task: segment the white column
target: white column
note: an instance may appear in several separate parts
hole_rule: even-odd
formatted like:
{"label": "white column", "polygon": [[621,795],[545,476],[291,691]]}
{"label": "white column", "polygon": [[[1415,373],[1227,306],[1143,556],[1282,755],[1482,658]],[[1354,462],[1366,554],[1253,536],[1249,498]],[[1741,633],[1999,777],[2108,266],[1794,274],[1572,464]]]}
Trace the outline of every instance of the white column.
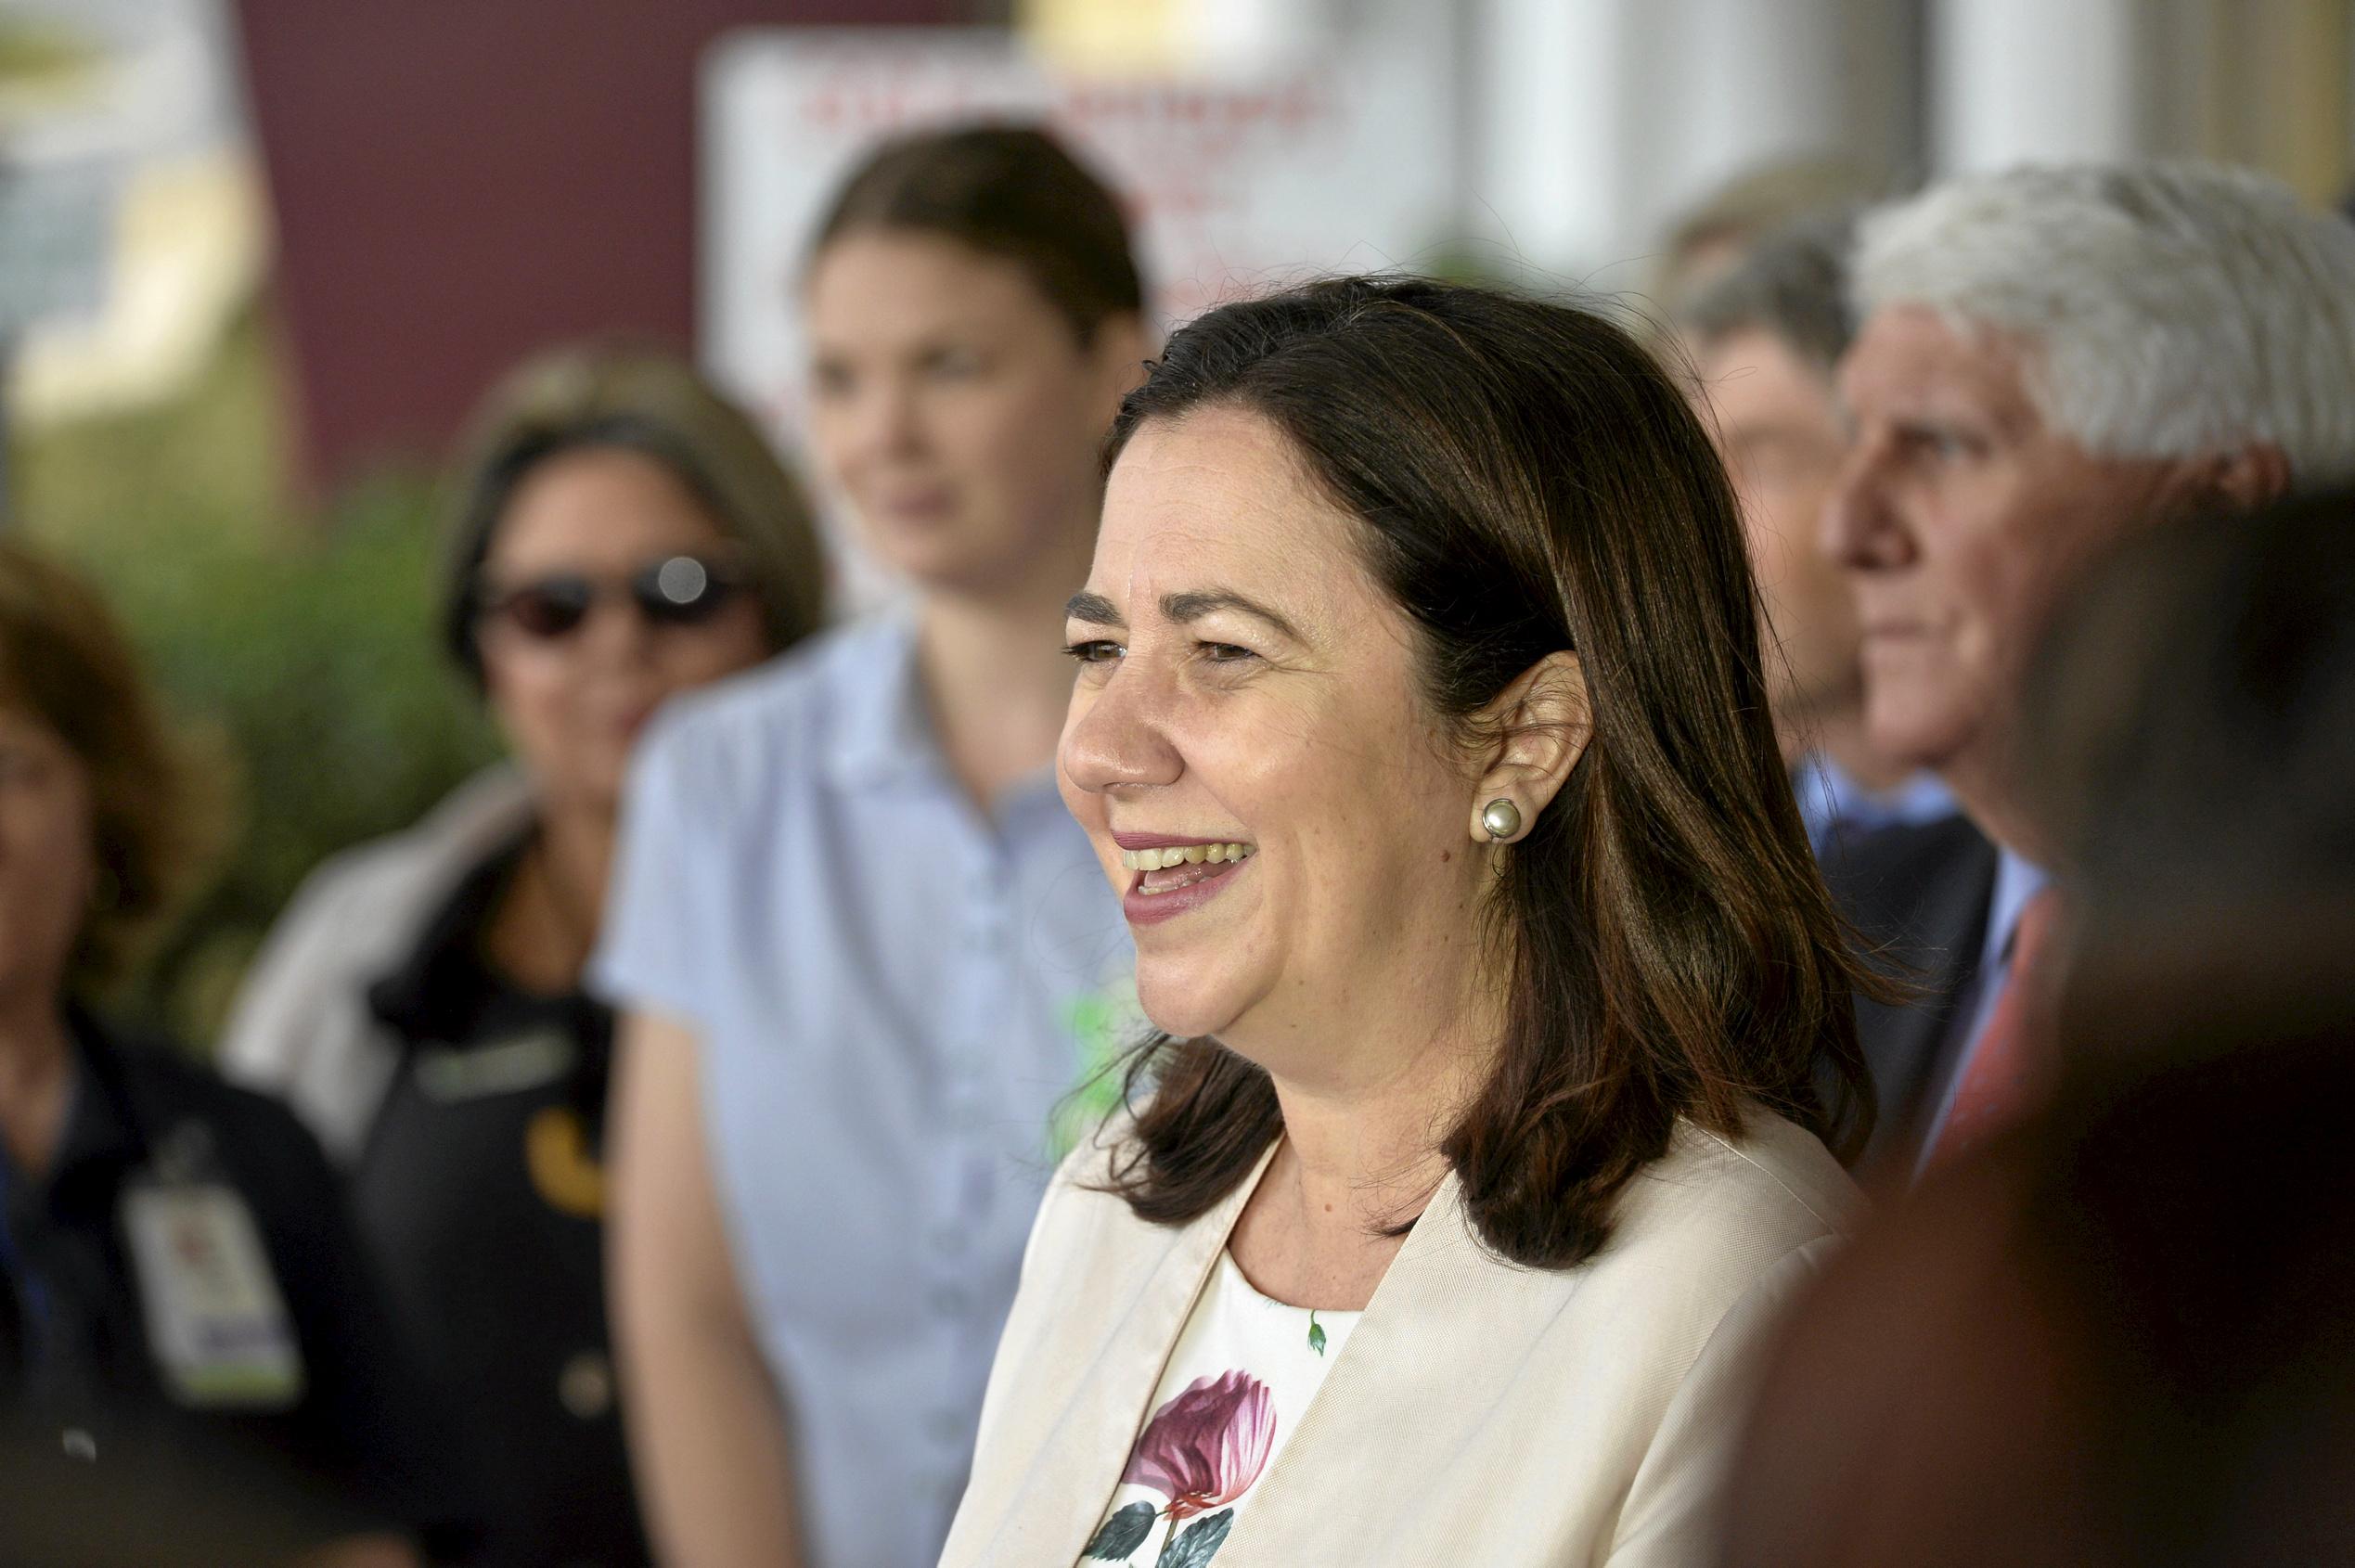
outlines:
{"label": "white column", "polygon": [[1673,95],[1656,126],[1657,142],[1641,185],[1648,199],[1633,215],[1646,232],[1654,232],[1691,201],[1746,170],[1792,158],[1844,155],[1870,161],[1874,148],[1860,147],[1849,85],[1843,80],[1844,26],[1852,8],[1838,0],[1671,0],[1644,7],[1654,31],[1649,51],[1662,89]]}
{"label": "white column", "polygon": [[2000,169],[2021,161],[2120,158],[2140,149],[2143,130],[2136,96],[2149,9],[2136,0],[1936,0],[1931,44],[1934,161],[1938,174]]}
{"label": "white column", "polygon": [[1485,0],[1474,44],[1473,190],[1465,213],[1497,262],[1551,273],[1592,261],[1618,240],[1627,199],[1626,95],[1633,90],[1623,66],[1633,7],[1627,0]]}
{"label": "white column", "polygon": [[1485,239],[1512,246],[1536,269],[1577,275],[1608,290],[1641,285],[1666,224],[1728,177],[1761,164],[1801,156],[1847,156],[1868,165],[1902,161],[1911,140],[1885,107],[1907,96],[1891,88],[1907,68],[1882,0],[1483,0],[1475,51],[1478,105],[1474,185],[1486,211]]}

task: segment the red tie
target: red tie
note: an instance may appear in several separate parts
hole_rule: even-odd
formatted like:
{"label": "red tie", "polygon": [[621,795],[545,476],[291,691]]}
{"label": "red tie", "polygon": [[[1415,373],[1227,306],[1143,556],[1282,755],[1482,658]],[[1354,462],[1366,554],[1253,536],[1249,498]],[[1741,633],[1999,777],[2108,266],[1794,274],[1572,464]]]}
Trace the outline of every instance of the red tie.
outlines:
{"label": "red tie", "polygon": [[2023,906],[2014,932],[2010,969],[1986,1028],[1958,1084],[1944,1124],[1924,1162],[1924,1169],[1945,1163],[2019,1120],[2041,1087],[2048,983],[2042,969],[2051,962],[2058,892],[2049,885],[2034,893]]}

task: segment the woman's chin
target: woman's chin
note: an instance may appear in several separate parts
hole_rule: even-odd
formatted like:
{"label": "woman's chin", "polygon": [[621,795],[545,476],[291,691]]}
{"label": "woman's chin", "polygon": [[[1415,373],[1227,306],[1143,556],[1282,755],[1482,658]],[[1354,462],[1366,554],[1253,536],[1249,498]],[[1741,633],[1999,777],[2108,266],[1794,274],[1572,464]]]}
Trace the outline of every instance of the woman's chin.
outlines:
{"label": "woman's chin", "polygon": [[1220,1035],[1232,1025],[1242,1009],[1223,1000],[1220,988],[1205,986],[1201,981],[1171,975],[1155,979],[1149,966],[1140,964],[1138,974],[1139,997],[1144,1014],[1157,1030],[1179,1039]]}

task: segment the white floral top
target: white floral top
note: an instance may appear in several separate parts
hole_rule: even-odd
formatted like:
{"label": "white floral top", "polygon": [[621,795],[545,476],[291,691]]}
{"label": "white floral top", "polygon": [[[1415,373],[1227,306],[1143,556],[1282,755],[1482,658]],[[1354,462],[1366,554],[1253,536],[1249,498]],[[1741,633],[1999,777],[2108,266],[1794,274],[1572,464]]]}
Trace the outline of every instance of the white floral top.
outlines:
{"label": "white floral top", "polygon": [[1138,1440],[1106,1515],[1076,1568],[1111,1562],[1133,1568],[1203,1568],[1214,1559],[1255,1486],[1306,1410],[1362,1314],[1316,1311],[1275,1302],[1252,1287],[1229,1254],[1223,1251],[1177,1343],[1153,1397],[1153,1412]]}

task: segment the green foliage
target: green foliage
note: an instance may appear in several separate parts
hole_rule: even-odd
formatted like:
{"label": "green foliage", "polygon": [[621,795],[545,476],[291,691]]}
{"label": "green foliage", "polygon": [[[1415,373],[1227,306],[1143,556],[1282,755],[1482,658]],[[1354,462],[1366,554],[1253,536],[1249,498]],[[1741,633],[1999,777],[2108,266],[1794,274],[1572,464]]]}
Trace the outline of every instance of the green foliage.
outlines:
{"label": "green foliage", "polygon": [[19,441],[17,510],[34,537],[99,585],[122,617],[173,712],[217,756],[229,818],[227,857],[123,999],[124,1011],[208,1047],[247,959],[302,879],[330,853],[408,824],[496,751],[489,727],[440,655],[432,620],[433,493],[421,472],[389,473],[306,517],[285,500],[280,387],[268,333],[252,320],[239,326],[197,388],[167,407],[34,433]]}
{"label": "green foliage", "polygon": [[103,49],[94,37],[45,17],[0,13],[0,86],[20,95],[45,89],[56,91],[77,86],[103,58]]}

